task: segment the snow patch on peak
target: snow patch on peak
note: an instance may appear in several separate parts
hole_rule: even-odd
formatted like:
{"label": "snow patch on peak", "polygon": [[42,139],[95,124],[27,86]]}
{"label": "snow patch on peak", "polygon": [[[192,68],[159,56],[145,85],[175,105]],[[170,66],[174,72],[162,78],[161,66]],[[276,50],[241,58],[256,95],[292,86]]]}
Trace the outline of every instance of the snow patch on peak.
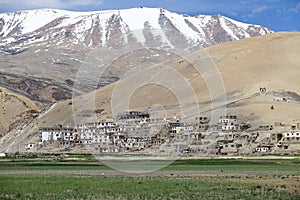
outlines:
{"label": "snow patch on peak", "polygon": [[192,29],[191,29],[185,21],[185,19],[191,18],[189,17],[183,17],[182,15],[178,15],[178,14],[167,11],[165,11],[164,14],[167,18],[171,20],[172,24],[187,38],[191,40],[192,41],[196,41],[198,40],[197,33]]}
{"label": "snow patch on peak", "polygon": [[225,20],[223,19],[225,18],[220,17],[219,19],[221,27],[235,40],[238,40],[239,39],[228,26]]}
{"label": "snow patch on peak", "polygon": [[148,8],[132,8],[134,9],[130,9],[122,10],[120,11],[120,15],[122,19],[126,24],[133,35],[138,41],[139,42],[143,44],[147,41],[146,40],[143,34],[143,29],[145,28],[145,24],[147,24],[154,29],[156,29],[160,28],[158,23],[160,11],[158,9]]}
{"label": "snow patch on peak", "polygon": [[240,27],[246,30],[250,25],[253,25],[251,24],[243,23],[232,19],[224,16],[221,17],[223,18]]}
{"label": "snow patch on peak", "polygon": [[60,16],[60,14],[53,12],[48,12],[46,16],[44,12],[39,12],[37,11],[33,13],[28,13],[24,18],[22,22],[22,33],[28,33],[34,31],[43,26],[49,23],[55,19]]}
{"label": "snow patch on peak", "polygon": [[0,14],[0,18],[4,23],[2,30],[0,33],[0,35],[4,36],[4,37],[12,33],[15,34],[24,34],[32,32],[44,26],[62,15],[62,13],[59,13],[52,10],[33,10],[29,11],[26,11],[3,14]]}
{"label": "snow patch on peak", "polygon": [[148,8],[138,9],[140,8],[137,8],[133,9],[120,10],[120,15],[122,18],[126,23],[131,31],[144,29],[144,26],[147,21],[149,25],[154,28],[159,28],[158,20],[159,16],[159,10],[155,9]]}

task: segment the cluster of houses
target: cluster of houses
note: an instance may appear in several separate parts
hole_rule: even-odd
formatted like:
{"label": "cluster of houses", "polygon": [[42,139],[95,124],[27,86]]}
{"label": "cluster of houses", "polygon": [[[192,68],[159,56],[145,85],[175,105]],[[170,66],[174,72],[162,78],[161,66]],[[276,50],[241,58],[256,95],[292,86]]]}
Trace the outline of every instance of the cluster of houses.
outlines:
{"label": "cluster of houses", "polygon": [[207,155],[242,155],[268,153],[289,152],[293,151],[299,153],[299,149],[289,149],[290,145],[296,144],[300,144],[300,123],[293,125],[284,125],[285,131],[278,132],[274,130],[278,127],[283,127],[283,124],[266,125],[262,125],[255,128],[245,123],[241,123],[236,115],[220,116],[218,123],[212,126],[208,117],[202,116],[198,116],[188,122],[174,117],[170,119],[158,118],[151,118],[149,112],[143,111],[127,111],[117,115],[114,121],[106,121],[92,122],[80,124],[74,127],[64,127],[60,125],[53,127],[46,127],[40,128],[38,144],[23,144],[25,151],[30,151],[50,145],[55,144],[64,150],[69,150],[76,146],[82,146],[91,150],[95,153],[126,153],[139,151],[151,153],[156,152],[168,154]]}

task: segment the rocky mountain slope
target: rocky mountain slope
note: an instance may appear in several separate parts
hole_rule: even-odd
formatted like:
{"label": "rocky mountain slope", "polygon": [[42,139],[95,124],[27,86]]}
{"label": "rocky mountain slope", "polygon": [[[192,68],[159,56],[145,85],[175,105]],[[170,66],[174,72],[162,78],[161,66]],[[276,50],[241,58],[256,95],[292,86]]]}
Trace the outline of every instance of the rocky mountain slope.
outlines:
{"label": "rocky mountain slope", "polygon": [[[87,46],[92,47],[109,44],[114,35],[120,32],[124,34],[119,40],[123,42],[133,42],[129,40],[135,40],[139,43],[148,43],[153,41],[153,39],[158,40],[160,46],[166,46],[170,48],[176,48],[184,46],[189,49],[199,46],[209,46],[219,43],[266,34],[273,31],[261,26],[241,23],[220,15],[213,16],[205,15],[200,15],[193,17],[170,12],[166,10],[158,8],[134,8],[125,10],[116,10],[93,12],[73,12],[61,10],[42,9],[38,10],[24,11],[5,14],[0,14],[0,28],[1,44],[8,45],[22,44],[18,47],[24,50],[37,42],[52,40],[59,42],[69,42],[74,44],[83,43]],[[8,50],[2,46],[2,51],[9,54],[18,53]],[[132,33],[132,36],[126,35],[126,33]],[[182,41],[176,41],[179,37]]]}
{"label": "rocky mountain slope", "polygon": [[41,110],[39,106],[34,103],[29,99],[22,96],[14,93],[11,91],[4,88],[0,87],[0,136],[2,137],[8,133],[9,132],[14,132],[18,130],[23,126],[29,123],[36,117],[37,117],[40,111]]}
{"label": "rocky mountain slope", "polygon": [[[300,112],[299,105],[300,101],[299,76],[299,70],[300,60],[298,54],[300,46],[300,33],[274,33],[268,35],[232,42],[211,47],[188,54],[184,57],[173,58],[160,64],[144,69],[112,84],[73,99],[58,103],[54,106],[44,115],[36,119],[25,128],[21,136],[27,140],[36,141],[39,127],[51,126],[61,124],[68,126],[85,121],[107,119],[126,109],[145,109],[149,108],[154,111],[161,111],[166,114],[181,116],[198,114],[218,117],[218,114],[237,114],[242,121],[252,124],[252,129],[263,124],[272,124],[276,122],[292,122],[299,121]],[[267,91],[265,95],[259,95],[260,87],[266,87]],[[10,143],[5,143],[1,138],[1,146],[4,150]],[[283,97],[289,100],[284,102]]]}
{"label": "rocky mountain slope", "polygon": [[[133,55],[127,61],[126,66],[130,66],[130,69],[124,69],[124,63],[115,63],[113,70],[106,72],[99,83],[99,87],[109,84],[126,76],[127,71],[139,66],[146,67],[163,60],[170,58],[168,51],[175,51],[188,52],[199,48],[274,32],[262,26],[241,23],[220,15],[213,16],[205,15],[200,15],[193,17],[170,12],[159,8],[132,8],[134,9],[91,12],[73,12],[61,10],[44,9],[24,11],[4,14],[0,14],[0,84],[24,95],[34,100],[45,103],[51,103],[71,98],[73,85],[79,68],[91,51],[97,48],[104,48],[103,54],[110,55],[111,50],[126,46]],[[83,82],[76,92],[80,94],[92,90]],[[164,49],[159,54],[155,51],[145,51],[144,47]],[[144,52],[137,51],[143,47]],[[137,49],[133,54],[131,49]],[[132,59],[141,57],[145,59]],[[110,64],[104,61],[104,65]]]}

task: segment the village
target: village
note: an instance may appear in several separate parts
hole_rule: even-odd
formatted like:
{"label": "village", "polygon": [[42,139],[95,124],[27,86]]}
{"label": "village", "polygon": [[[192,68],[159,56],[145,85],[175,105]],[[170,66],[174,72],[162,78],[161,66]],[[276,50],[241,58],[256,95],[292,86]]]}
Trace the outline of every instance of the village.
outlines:
{"label": "village", "polygon": [[141,153],[157,155],[221,156],[220,155],[236,156],[251,155],[274,154],[299,154],[300,150],[300,123],[291,124],[277,123],[253,127],[249,124],[241,122],[237,115],[220,116],[218,120],[217,124],[211,124],[208,116],[199,116],[195,117],[191,120],[178,119],[174,114],[174,118],[152,118],[148,111],[129,111],[118,114],[115,118],[115,120],[92,122],[80,124],[73,127],[66,127],[59,125],[52,127],[41,127],[39,130],[39,141],[35,143],[23,144],[19,151],[26,152],[38,152],[42,150],[49,152],[56,152],[73,151],[73,149],[84,149],[88,151],[81,151],[81,152],[97,154],[116,154]]}

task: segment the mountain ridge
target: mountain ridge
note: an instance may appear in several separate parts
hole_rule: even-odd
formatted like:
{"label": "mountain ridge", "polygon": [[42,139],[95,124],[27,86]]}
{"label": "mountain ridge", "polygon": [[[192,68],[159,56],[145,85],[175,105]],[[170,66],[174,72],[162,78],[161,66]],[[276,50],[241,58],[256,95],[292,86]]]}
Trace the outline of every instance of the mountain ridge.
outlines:
{"label": "mountain ridge", "polygon": [[[211,41],[206,41],[206,37],[212,33],[205,28],[210,24],[218,23],[223,30],[227,31],[228,40],[247,38],[255,35],[271,33],[272,31],[259,25],[248,24],[236,21],[221,15],[210,16],[212,15],[198,15],[194,17],[182,14],[174,13],[161,8],[133,8],[131,9],[84,12],[77,12],[52,9],[40,9],[0,14],[0,38],[13,37],[36,32],[45,28],[50,29],[61,29],[60,33],[68,34],[68,30],[63,29],[73,29],[72,33],[76,35],[77,39],[76,43],[86,40],[86,31],[93,28],[94,29],[89,31],[101,31],[101,43],[95,43],[97,45],[106,43],[110,32],[109,26],[112,22],[119,23],[119,30],[125,32],[129,30],[134,33],[135,30],[142,30],[146,27],[145,23],[153,29],[160,29],[167,25],[173,26],[174,30],[179,30],[184,36],[193,43],[200,41],[207,45],[211,45]],[[145,38],[135,38],[141,42],[145,42]],[[238,29],[234,31],[228,29],[229,26]],[[5,44],[16,41],[10,38],[11,41],[7,40]],[[94,45],[85,41],[88,46],[94,46]],[[237,36],[237,31],[240,31]],[[256,30],[260,33],[255,33]],[[211,40],[214,38],[208,38]],[[88,42],[94,42],[92,40]]]}
{"label": "mountain ridge", "polygon": [[[129,71],[141,66],[146,67],[170,58],[168,54],[171,51],[190,52],[200,48],[259,35],[272,33],[273,31],[259,25],[244,24],[220,15],[211,16],[207,15],[198,15],[194,17],[186,15],[174,13],[161,8],[131,8],[133,9],[84,12],[77,12],[48,9],[41,9],[0,14],[0,60],[1,64],[0,73],[0,84],[43,104],[49,104],[59,101],[68,99],[72,96],[73,86],[78,70],[90,53],[96,49],[104,47],[108,50],[105,54],[110,55],[112,50],[118,50],[124,46],[130,49],[142,49],[153,48],[160,49],[164,51],[133,52],[124,68],[124,63],[117,63],[109,73],[105,74],[99,85],[101,87],[123,78],[127,72],[125,67],[129,66]],[[89,84],[84,84],[76,91],[80,94],[90,91]],[[29,86],[36,89],[30,91]]]}

